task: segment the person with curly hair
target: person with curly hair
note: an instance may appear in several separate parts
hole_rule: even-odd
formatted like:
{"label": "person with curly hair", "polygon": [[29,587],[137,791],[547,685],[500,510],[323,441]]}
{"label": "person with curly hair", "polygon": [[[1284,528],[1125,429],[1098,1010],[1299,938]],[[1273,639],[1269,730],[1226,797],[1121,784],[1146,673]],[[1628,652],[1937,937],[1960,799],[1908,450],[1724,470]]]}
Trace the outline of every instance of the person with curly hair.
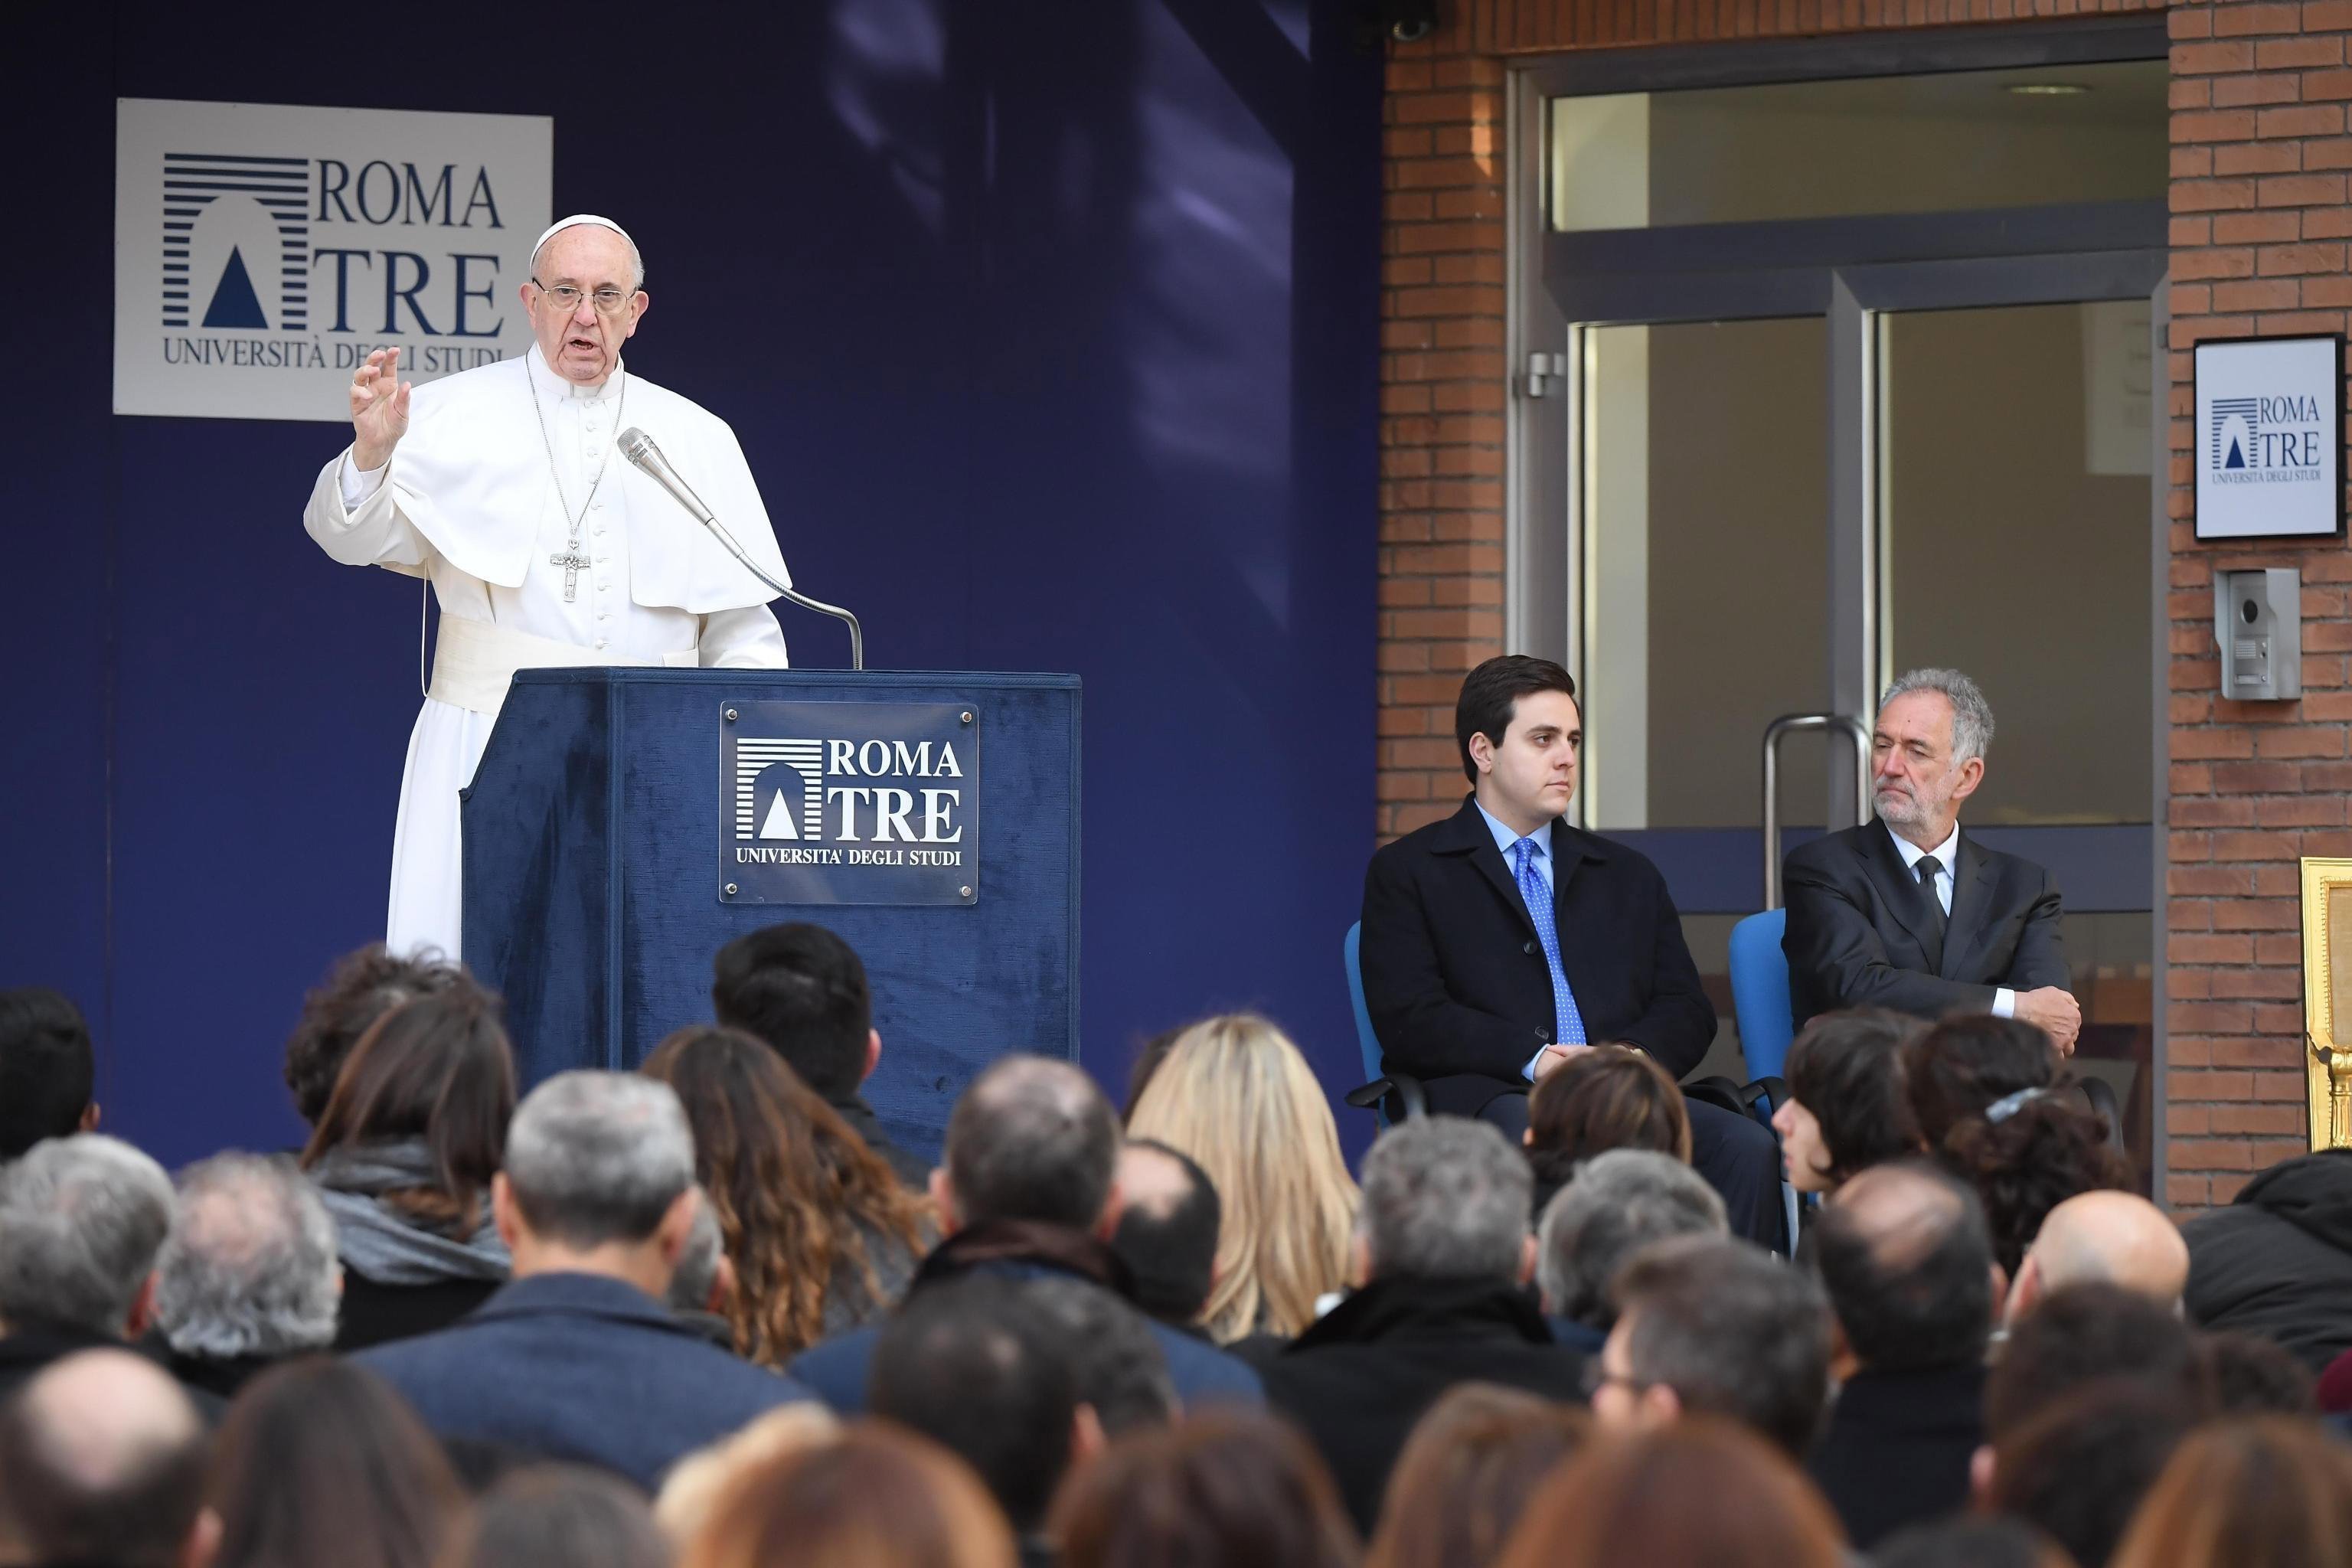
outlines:
{"label": "person with curly hair", "polygon": [[379,942],[345,955],[320,985],[307,994],[297,1025],[286,1043],[283,1076],[304,1123],[316,1126],[346,1059],[366,1031],[392,1009],[416,997],[445,991],[467,980],[462,967],[436,954],[395,955]]}
{"label": "person with curly hair", "polygon": [[1963,1014],[1946,1018],[1909,1038],[1900,1049],[1900,1070],[1908,1107],[1923,1146],[1931,1153],[1940,1151],[1957,1125],[1981,1116],[1989,1106],[2022,1090],[2051,1089],[2058,1080],[2060,1058],[2048,1037],[2032,1024],[1986,1014]]}
{"label": "person with curly hair", "polygon": [[2135,1183],[2130,1163],[2110,1144],[2107,1120],[2090,1110],[2059,1068],[2056,1051],[2036,1027],[2020,1021],[1979,1015],[1955,1016],[1936,1025],[1906,1047],[1901,1054],[1909,1105],[1928,1153],[1977,1188],[1991,1229],[1996,1260],[2012,1280],[2048,1214],[2067,1199],[2093,1190],[2129,1190]]}
{"label": "person with curly hair", "polygon": [[662,1042],[640,1070],[677,1091],[694,1133],[698,1175],[715,1209],[737,1286],[725,1309],[738,1351],[754,1362],[779,1369],[808,1345],[879,1316],[902,1292],[926,1240],[923,1202],[899,1185],[890,1168],[765,1042],[735,1029],[699,1025],[675,1032]]}

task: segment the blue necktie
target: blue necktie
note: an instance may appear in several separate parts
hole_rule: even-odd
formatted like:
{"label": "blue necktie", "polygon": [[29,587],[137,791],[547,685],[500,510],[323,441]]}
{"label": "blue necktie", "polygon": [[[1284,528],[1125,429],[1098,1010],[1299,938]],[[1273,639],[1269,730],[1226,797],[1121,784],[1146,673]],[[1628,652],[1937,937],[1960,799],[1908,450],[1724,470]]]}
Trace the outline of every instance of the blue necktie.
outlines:
{"label": "blue necktie", "polygon": [[1512,847],[1516,863],[1516,879],[1549,965],[1555,1000],[1556,1020],[1555,1044],[1580,1046],[1587,1043],[1584,1026],[1563,967],[1558,938],[1552,894],[1536,867],[1537,843],[1530,837],[1521,837]]}

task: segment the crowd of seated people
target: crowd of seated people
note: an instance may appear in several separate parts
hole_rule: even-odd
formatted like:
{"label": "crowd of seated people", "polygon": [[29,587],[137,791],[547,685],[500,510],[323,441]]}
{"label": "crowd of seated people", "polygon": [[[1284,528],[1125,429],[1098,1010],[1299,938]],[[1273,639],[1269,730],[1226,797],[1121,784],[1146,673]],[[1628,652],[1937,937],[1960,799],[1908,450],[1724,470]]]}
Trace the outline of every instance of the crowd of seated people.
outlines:
{"label": "crowd of seated people", "polygon": [[1746,1232],[1694,1158],[1688,1105],[1651,1055],[1609,1045],[1570,1053],[1534,1083],[1522,1138],[1485,1119],[1433,1113],[1385,1127],[1350,1176],[1327,1091],[1281,1028],[1248,1014],[1202,1019],[1154,1043],[1123,1115],[1076,1065],[1015,1051],[985,1068],[956,1100],[935,1166],[887,1140],[860,1090],[881,1054],[865,970],[831,933],[789,926],[747,937],[718,958],[712,1019],[684,1019],[634,1073],[567,1072],[520,1091],[497,999],[457,966],[354,954],[309,999],[287,1051],[287,1079],[311,1132],[298,1154],[224,1152],[173,1173],[98,1127],[87,1029],[53,994],[0,994],[0,1568],[1498,1568],[2033,1564],[2040,1568],[2220,1568],[2352,1563],[2352,1154],[2291,1160],[2185,1227],[2139,1196],[2053,1040],[2021,1018],[1831,1013],[1801,1033],[1780,1114],[1788,1176],[1814,1200],[1790,1259]]}

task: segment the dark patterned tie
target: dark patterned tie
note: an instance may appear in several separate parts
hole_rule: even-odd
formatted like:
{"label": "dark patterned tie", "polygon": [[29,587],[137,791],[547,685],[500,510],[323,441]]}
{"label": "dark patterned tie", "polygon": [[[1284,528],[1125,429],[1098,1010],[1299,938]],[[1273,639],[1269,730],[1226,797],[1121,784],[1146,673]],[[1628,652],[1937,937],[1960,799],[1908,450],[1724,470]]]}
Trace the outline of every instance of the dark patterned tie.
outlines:
{"label": "dark patterned tie", "polygon": [[1940,970],[1947,923],[1944,909],[1937,890],[1935,879],[1944,869],[1937,857],[1930,855],[1922,858],[1915,867],[1925,905],[1927,960],[1932,970]]}

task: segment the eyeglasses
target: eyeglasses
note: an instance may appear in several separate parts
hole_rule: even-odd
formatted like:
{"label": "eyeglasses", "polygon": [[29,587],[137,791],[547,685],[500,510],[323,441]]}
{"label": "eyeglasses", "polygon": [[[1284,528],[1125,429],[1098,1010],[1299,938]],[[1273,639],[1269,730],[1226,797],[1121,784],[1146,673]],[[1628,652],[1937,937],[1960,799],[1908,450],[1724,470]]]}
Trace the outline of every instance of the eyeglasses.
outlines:
{"label": "eyeglasses", "polygon": [[534,278],[530,280],[560,310],[568,315],[576,311],[583,299],[591,299],[599,313],[613,315],[620,313],[631,298],[630,292],[610,287],[600,289],[591,294],[571,285],[546,286]]}

